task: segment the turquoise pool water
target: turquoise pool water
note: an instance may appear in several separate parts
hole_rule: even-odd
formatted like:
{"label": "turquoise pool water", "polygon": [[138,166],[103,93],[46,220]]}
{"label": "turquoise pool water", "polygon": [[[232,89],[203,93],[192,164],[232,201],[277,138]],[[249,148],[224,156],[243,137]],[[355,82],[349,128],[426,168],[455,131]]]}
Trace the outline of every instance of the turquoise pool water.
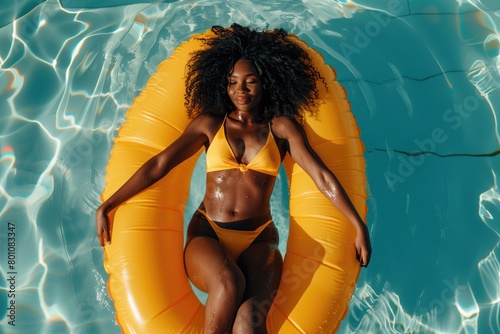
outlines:
{"label": "turquoise pool water", "polygon": [[[362,273],[340,333],[500,333],[500,193],[497,176],[500,171],[499,143],[500,83],[500,3],[495,0],[444,1],[388,0],[333,1],[329,0],[277,1],[148,1],[102,0],[23,0],[2,4],[0,19],[0,333],[120,333],[114,319],[114,308],[107,294],[102,251],[95,236],[93,212],[98,205],[111,144],[129,106],[159,64],[181,42],[215,24],[228,25],[233,22],[271,28],[282,27],[298,35],[323,54],[326,61],[338,71],[338,79],[346,89],[365,144],[369,187],[369,224],[374,249],[372,263]],[[283,236],[282,251],[286,249],[286,184],[281,176],[273,198],[273,213]],[[201,163],[193,181],[194,194],[187,212],[193,209],[203,187]]]}

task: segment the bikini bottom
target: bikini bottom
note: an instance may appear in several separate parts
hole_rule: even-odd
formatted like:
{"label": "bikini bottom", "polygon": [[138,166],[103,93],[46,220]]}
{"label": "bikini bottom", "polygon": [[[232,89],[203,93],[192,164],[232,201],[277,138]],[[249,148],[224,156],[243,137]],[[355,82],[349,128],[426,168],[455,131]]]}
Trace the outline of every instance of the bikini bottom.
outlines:
{"label": "bikini bottom", "polygon": [[198,209],[199,212],[204,215],[204,216],[211,226],[215,232],[220,242],[227,251],[234,261],[237,261],[242,252],[247,249],[264,229],[272,222],[272,218],[256,229],[250,231],[242,230],[238,230],[223,228],[218,225],[210,218],[208,216],[204,210]]}

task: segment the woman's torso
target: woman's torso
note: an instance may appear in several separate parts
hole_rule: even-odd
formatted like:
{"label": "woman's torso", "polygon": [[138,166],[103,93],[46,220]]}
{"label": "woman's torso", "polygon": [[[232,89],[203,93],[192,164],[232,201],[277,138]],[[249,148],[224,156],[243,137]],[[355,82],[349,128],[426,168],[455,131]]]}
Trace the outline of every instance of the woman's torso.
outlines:
{"label": "woman's torso", "polygon": [[[207,155],[208,170],[207,174],[206,191],[202,206],[210,218],[218,222],[232,222],[244,220],[251,220],[255,218],[269,216],[270,206],[269,202],[275,182],[278,168],[285,153],[284,140],[274,137],[269,123],[244,123],[229,116],[223,119],[212,119],[212,124],[206,134],[208,138]],[[209,168],[213,165],[221,165],[220,160],[224,160],[227,155],[238,163],[242,163],[242,167],[230,163],[225,167]],[[215,145],[211,151],[211,144]]]}

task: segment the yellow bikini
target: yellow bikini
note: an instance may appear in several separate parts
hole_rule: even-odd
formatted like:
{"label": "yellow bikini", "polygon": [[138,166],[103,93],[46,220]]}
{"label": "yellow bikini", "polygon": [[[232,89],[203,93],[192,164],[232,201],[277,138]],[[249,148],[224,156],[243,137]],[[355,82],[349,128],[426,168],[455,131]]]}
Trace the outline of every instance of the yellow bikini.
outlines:
{"label": "yellow bikini", "polygon": [[206,153],[206,168],[207,172],[234,169],[238,169],[242,172],[252,170],[277,177],[281,162],[281,156],[270,128],[266,143],[252,160],[247,164],[239,163],[234,153],[227,140],[225,132],[225,123],[226,119],[225,118],[220,128],[214,137]]}
{"label": "yellow bikini", "polygon": [[[266,142],[262,148],[248,164],[239,163],[234,153],[227,140],[225,132],[225,126],[226,118],[214,137],[206,153],[206,164],[207,172],[211,172],[232,169],[238,169],[242,172],[246,172],[252,170],[277,177],[281,163],[281,156],[278,148],[270,128]],[[204,210],[197,209],[204,216],[215,232],[220,242],[229,253],[232,258],[236,261],[244,250],[248,248],[262,231],[273,221],[271,220],[267,221],[256,229],[251,231],[243,230],[238,230],[222,228],[209,217]]]}
{"label": "yellow bikini", "polygon": [[218,225],[210,218],[208,216],[204,210],[198,208],[198,211],[204,216],[211,226],[215,232],[219,240],[234,261],[237,261],[242,252],[248,248],[262,231],[271,223],[273,222],[271,219],[267,221],[256,229],[248,231],[246,230],[238,230],[223,228]]}

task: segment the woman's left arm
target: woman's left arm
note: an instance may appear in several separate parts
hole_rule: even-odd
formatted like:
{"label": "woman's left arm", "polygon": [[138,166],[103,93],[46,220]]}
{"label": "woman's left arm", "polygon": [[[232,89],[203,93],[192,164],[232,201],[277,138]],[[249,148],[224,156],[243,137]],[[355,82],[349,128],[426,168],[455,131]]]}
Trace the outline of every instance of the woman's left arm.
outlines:
{"label": "woman's left arm", "polygon": [[288,150],[291,156],[294,160],[312,179],[318,188],[329,200],[334,205],[345,215],[355,228],[357,233],[355,244],[358,260],[362,266],[367,266],[370,260],[371,254],[371,245],[368,230],[344,189],[335,175],[323,162],[310,145],[303,129],[297,121],[288,117],[277,117],[273,122],[273,132],[279,138],[285,139],[288,144]]}

